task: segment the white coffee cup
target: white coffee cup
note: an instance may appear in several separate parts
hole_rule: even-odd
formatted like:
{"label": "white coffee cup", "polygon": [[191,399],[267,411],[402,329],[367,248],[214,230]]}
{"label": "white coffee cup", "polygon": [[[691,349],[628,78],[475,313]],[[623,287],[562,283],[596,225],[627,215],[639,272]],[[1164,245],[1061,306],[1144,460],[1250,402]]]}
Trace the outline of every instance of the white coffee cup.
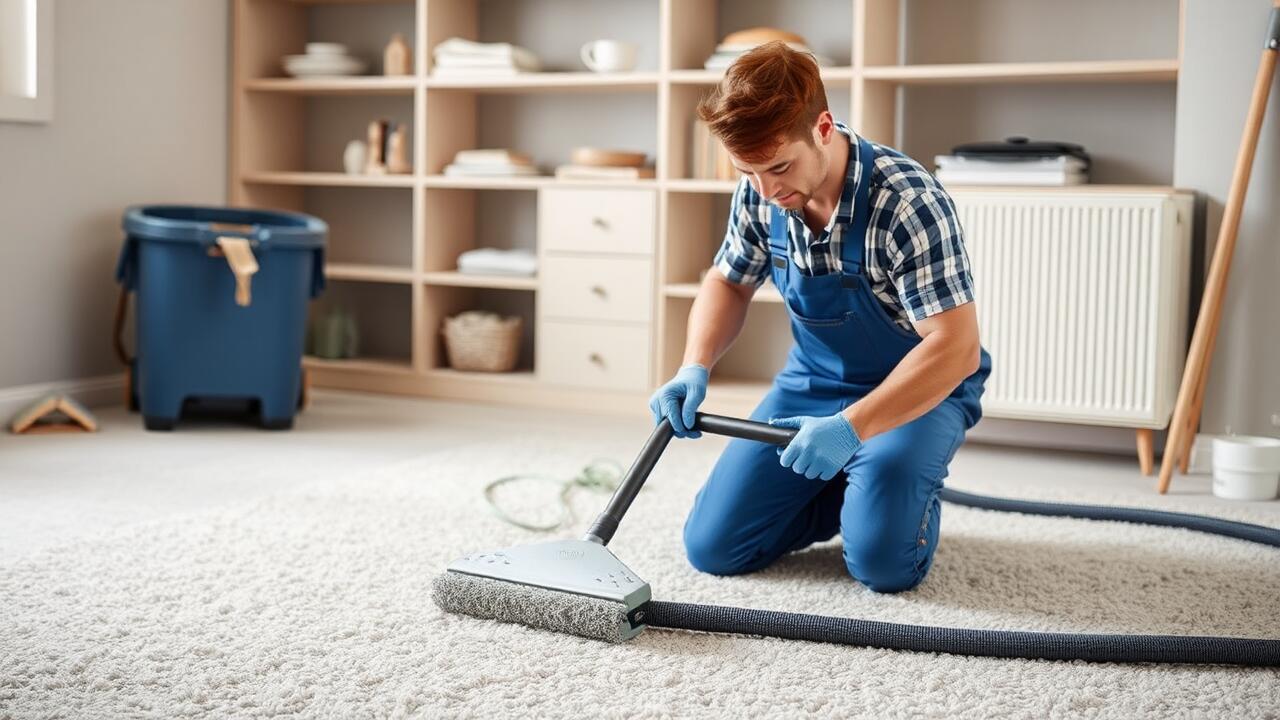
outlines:
{"label": "white coffee cup", "polygon": [[615,40],[603,39],[586,43],[581,49],[580,53],[582,61],[590,70],[597,72],[617,72],[634,70],[637,62],[638,48],[636,44]]}

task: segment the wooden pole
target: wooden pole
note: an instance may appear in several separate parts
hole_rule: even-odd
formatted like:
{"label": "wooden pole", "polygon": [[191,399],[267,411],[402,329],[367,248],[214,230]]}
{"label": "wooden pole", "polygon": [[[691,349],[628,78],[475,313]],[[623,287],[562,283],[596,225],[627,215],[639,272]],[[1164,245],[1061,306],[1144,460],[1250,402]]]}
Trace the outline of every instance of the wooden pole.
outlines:
{"label": "wooden pole", "polygon": [[1200,408],[1196,400],[1198,394],[1202,398],[1221,317],[1222,305],[1250,175],[1280,48],[1274,35],[1280,16],[1280,0],[1273,0],[1274,7],[1266,45],[1263,49],[1217,242],[1213,255],[1174,412],[1158,479],[1158,492],[1167,493],[1175,465],[1190,451],[1190,435],[1194,434]]}

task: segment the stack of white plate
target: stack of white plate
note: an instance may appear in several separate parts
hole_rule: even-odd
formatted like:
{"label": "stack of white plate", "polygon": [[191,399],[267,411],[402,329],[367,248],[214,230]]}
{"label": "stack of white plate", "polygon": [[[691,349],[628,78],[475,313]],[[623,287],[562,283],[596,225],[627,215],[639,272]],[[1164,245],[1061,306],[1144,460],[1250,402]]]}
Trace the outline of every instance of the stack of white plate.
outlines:
{"label": "stack of white plate", "polygon": [[285,56],[282,63],[285,71],[290,75],[297,77],[325,77],[357,75],[363,73],[366,67],[365,61],[347,54],[347,47],[338,43],[311,42],[306,44],[306,54]]}

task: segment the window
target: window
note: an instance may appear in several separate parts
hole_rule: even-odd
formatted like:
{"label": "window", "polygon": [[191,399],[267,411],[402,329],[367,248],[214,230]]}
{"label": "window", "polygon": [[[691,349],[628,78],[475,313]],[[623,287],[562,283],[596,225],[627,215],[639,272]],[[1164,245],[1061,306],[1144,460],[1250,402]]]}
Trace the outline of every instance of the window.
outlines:
{"label": "window", "polygon": [[53,0],[0,0],[0,121],[47,122],[52,119]]}

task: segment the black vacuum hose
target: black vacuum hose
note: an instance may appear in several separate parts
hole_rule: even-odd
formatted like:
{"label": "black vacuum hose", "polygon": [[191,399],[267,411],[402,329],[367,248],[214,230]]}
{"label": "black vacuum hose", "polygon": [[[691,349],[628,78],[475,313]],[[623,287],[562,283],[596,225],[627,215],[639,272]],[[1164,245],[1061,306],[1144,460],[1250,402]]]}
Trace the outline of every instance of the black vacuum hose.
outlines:
{"label": "black vacuum hose", "polygon": [[1259,666],[1280,666],[1280,640],[1191,636],[1053,633],[918,626],[820,615],[650,600],[645,621],[651,627],[726,633],[734,633],[891,649],[993,657],[1104,662],[1137,662],[1227,664]]}
{"label": "black vacuum hose", "polygon": [[981,509],[1039,515],[1126,522],[1187,529],[1224,536],[1280,548],[1280,528],[1276,528],[1192,514],[1135,508],[1056,503],[1011,499],[985,496],[944,488],[939,496],[944,502]]}
{"label": "black vacuum hose", "polygon": [[[1146,662],[1280,666],[1280,640],[1199,636],[1055,633],[918,626],[820,615],[650,600],[644,621],[649,627],[744,634],[891,649],[994,657],[1103,662]],[[983,509],[1042,515],[1129,522],[1189,529],[1280,547],[1280,529],[1190,514],[1132,508],[1039,502],[989,497],[944,488],[939,497],[946,502]]]}

